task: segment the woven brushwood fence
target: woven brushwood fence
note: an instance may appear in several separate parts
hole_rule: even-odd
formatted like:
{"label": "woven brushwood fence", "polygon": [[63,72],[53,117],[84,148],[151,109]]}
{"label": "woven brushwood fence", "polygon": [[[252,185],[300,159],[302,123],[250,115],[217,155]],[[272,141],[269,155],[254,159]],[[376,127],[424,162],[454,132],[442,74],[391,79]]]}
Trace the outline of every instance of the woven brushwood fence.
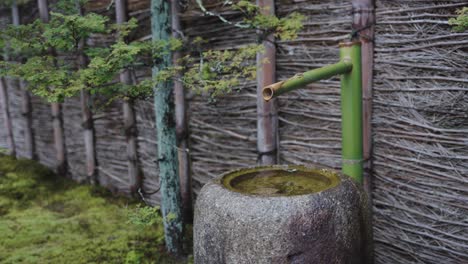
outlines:
{"label": "woven brushwood fence", "polygon": [[[377,263],[468,263],[468,122],[468,33],[453,33],[446,21],[454,15],[456,9],[468,5],[468,1],[390,0],[376,0],[375,48],[374,87],[372,124],[373,138],[372,168],[375,253]],[[210,101],[205,97],[187,93],[190,137],[189,151],[195,194],[210,179],[229,169],[253,165],[257,162],[256,139],[256,84],[252,81],[241,81],[242,85],[235,88],[233,93]],[[279,99],[280,162],[298,164],[321,163],[340,170],[341,145],[339,79],[333,78],[313,85],[306,89],[287,94]],[[295,10],[307,16],[303,29],[296,40],[277,42],[277,78],[283,79],[312,68],[320,67],[338,60],[337,42],[347,38],[351,30],[352,7],[350,1],[299,1],[285,0],[276,2],[277,15],[284,16]],[[122,102],[115,102],[108,107],[96,110],[94,116],[99,182],[117,192],[128,193],[130,181],[128,174]],[[155,121],[152,100],[135,101],[139,166],[143,177],[142,193],[148,202],[155,204],[159,202],[159,186]],[[194,1],[185,4],[184,12],[180,14],[185,37],[200,36],[209,41],[207,48],[222,49],[234,49],[256,41],[255,35],[223,23],[216,18],[203,16]],[[80,98],[69,98],[62,104],[69,174],[78,182],[86,179]],[[56,163],[52,129],[50,105],[38,98],[32,97],[34,136],[38,158],[44,164],[54,167]],[[17,82],[8,80],[9,107],[19,157],[23,154],[22,138],[24,119],[20,111],[20,89]],[[137,39],[149,38],[150,30],[149,0],[128,0],[128,15],[139,20],[139,30],[133,37]],[[225,9],[220,1],[203,1],[207,7],[233,20],[240,19],[239,14]],[[90,10],[116,17],[111,8],[107,8],[111,1],[91,1]],[[150,69],[142,68],[135,73],[138,79],[148,78],[151,74]],[[105,39],[97,37],[88,40],[88,45],[102,45]],[[7,147],[5,130],[0,129],[0,147]],[[8,23],[8,12],[0,9],[2,25]],[[38,13],[29,6],[24,12],[30,11],[33,16]],[[0,112],[0,123],[4,121]]]}
{"label": "woven brushwood fence", "polygon": [[453,33],[447,23],[447,19],[453,15],[457,7],[468,6],[468,1],[377,1],[377,23],[375,45],[374,110],[373,120],[374,134],[374,215],[377,261],[383,263],[466,263],[468,259],[468,72],[468,33]]}

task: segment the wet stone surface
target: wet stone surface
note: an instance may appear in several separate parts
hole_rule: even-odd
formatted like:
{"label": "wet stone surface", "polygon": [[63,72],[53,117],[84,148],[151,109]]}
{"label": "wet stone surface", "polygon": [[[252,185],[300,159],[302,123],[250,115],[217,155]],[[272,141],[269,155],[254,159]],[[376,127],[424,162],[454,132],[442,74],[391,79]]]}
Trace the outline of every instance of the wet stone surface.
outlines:
{"label": "wet stone surface", "polygon": [[248,194],[270,196],[289,196],[306,194],[319,192],[336,186],[340,181],[339,177],[334,173],[324,173],[324,170],[304,170],[299,168],[295,168],[283,169],[279,168],[266,170],[242,171],[242,173],[233,173],[222,179],[222,184],[232,191]]}
{"label": "wet stone surface", "polygon": [[[367,199],[361,188],[351,179],[336,172],[313,168],[274,166],[274,170],[286,171],[299,170],[297,173],[312,172],[324,174],[319,190],[311,190],[307,193],[296,194],[299,189],[302,193],[304,188],[290,187],[291,193],[282,189],[284,185],[298,184],[305,179],[294,180],[293,178],[302,177],[295,172],[295,176],[287,180],[273,179],[273,184],[267,180],[267,184],[260,184],[266,179],[256,179],[251,175],[256,170],[246,169],[226,174],[204,186],[199,195],[195,208],[194,233],[194,247],[195,263],[205,264],[280,263],[371,263],[372,254],[371,241],[371,226],[369,219]],[[274,178],[274,174],[265,167],[261,167],[261,177],[269,174]],[[252,180],[257,182],[258,188],[242,186]],[[294,175],[285,173],[286,177]]]}

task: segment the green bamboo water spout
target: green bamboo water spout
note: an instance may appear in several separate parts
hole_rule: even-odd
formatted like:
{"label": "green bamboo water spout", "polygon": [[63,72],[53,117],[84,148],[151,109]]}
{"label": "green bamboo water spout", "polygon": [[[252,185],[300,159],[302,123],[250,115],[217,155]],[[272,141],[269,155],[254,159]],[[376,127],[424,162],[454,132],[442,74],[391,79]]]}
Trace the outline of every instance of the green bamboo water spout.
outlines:
{"label": "green bamboo water spout", "polygon": [[296,75],[289,79],[269,85],[263,88],[262,93],[264,99],[268,101],[275,97],[287,92],[297,89],[302,88],[310,83],[329,78],[335,75],[341,75],[341,102],[342,124],[342,169],[343,173],[350,176],[358,182],[362,184],[363,176],[363,167],[362,165],[363,153],[362,116],[362,88],[361,65],[361,43],[357,41],[344,42],[339,44],[340,50],[340,61],[334,64],[326,66]]}

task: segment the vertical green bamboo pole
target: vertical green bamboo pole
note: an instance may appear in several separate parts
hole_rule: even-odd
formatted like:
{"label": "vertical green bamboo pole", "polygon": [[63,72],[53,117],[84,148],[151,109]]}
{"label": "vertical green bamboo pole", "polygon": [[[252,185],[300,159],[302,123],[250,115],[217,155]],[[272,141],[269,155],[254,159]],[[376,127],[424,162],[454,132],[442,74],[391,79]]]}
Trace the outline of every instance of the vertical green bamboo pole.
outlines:
{"label": "vertical green bamboo pole", "polygon": [[[178,160],[174,110],[173,85],[169,82],[158,84],[154,89],[155,95],[154,108],[155,106],[158,152],[161,200],[161,208],[164,221],[165,237],[166,246],[168,251],[175,254],[182,254],[182,244],[183,226],[179,179],[178,174]],[[151,25],[153,41],[162,40],[168,40],[171,35],[170,8],[168,0],[151,0],[151,13],[152,21]],[[153,68],[153,76],[157,76],[160,71],[171,65],[171,54],[166,54]]]}
{"label": "vertical green bamboo pole", "polygon": [[351,71],[342,75],[341,80],[341,101],[342,123],[342,169],[343,173],[350,176],[362,185],[363,177],[363,151],[362,104],[362,87],[361,64],[361,44],[358,40],[357,42],[350,42],[340,43],[340,59],[343,61],[351,61],[353,66]]}

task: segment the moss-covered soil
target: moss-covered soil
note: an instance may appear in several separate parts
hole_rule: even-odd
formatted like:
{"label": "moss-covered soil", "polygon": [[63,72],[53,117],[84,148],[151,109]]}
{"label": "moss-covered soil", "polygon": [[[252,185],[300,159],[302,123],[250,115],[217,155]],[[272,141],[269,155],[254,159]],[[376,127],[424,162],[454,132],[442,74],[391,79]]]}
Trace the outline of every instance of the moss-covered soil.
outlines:
{"label": "moss-covered soil", "polygon": [[17,160],[0,154],[0,263],[181,263],[164,254],[163,237],[163,231],[160,223],[147,227],[136,226],[128,221],[128,215],[138,204],[124,198],[115,198],[101,188],[79,185],[69,180],[57,176],[48,169],[38,163],[27,160]]}

